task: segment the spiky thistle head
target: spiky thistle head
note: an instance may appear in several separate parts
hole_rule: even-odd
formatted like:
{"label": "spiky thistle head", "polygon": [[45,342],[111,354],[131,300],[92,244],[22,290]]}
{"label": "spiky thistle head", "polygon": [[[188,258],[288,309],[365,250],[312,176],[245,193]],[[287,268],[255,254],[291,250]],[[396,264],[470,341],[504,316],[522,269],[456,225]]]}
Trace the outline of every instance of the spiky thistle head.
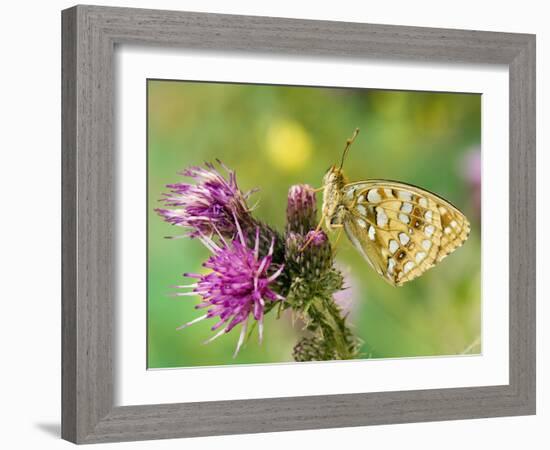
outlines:
{"label": "spiky thistle head", "polygon": [[285,299],[275,291],[277,279],[284,269],[283,265],[273,264],[272,258],[275,238],[272,238],[271,245],[266,255],[262,257],[259,250],[260,242],[260,229],[256,228],[256,236],[253,248],[249,248],[238,222],[236,220],[237,236],[233,241],[227,242],[221,235],[219,244],[203,234],[198,237],[212,253],[203,266],[211,271],[206,274],[198,274],[188,273],[183,275],[197,279],[196,283],[178,288],[192,288],[192,292],[183,292],[175,295],[182,296],[202,296],[202,302],[196,305],[196,309],[208,309],[205,314],[179,327],[180,329],[202,320],[217,317],[218,321],[212,327],[212,331],[220,330],[205,342],[210,342],[223,334],[231,331],[236,325],[243,324],[235,353],[235,357],[245,338],[250,317],[257,321],[260,342],[262,338],[264,310],[267,302],[277,302]]}
{"label": "spiky thistle head", "polygon": [[164,194],[161,200],[167,208],[159,208],[155,210],[166,222],[189,229],[187,235],[195,238],[200,235],[210,235],[214,233],[215,229],[225,237],[233,237],[236,233],[234,215],[246,226],[252,221],[249,208],[246,202],[252,191],[243,193],[238,187],[235,172],[226,167],[218,160],[219,165],[229,174],[227,179],[210,163],[205,163],[205,168],[199,167],[190,167],[179,174],[193,179],[195,183],[176,183],[167,185],[169,192]]}

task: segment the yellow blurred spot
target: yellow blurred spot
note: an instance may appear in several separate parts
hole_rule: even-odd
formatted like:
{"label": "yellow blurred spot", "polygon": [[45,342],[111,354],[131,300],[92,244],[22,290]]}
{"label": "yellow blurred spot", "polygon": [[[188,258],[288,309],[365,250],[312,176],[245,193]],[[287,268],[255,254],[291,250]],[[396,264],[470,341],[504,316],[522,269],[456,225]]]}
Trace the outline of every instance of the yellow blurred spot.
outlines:
{"label": "yellow blurred spot", "polygon": [[267,133],[267,151],[270,158],[274,165],[283,170],[288,171],[295,171],[303,168],[307,163],[311,157],[313,145],[308,133],[298,122],[284,120],[284,121],[277,122],[270,126]]}
{"label": "yellow blurred spot", "polygon": [[370,95],[371,104],[376,112],[385,119],[395,121],[399,120],[407,114],[408,109],[409,93],[407,92],[393,92],[375,91]]}

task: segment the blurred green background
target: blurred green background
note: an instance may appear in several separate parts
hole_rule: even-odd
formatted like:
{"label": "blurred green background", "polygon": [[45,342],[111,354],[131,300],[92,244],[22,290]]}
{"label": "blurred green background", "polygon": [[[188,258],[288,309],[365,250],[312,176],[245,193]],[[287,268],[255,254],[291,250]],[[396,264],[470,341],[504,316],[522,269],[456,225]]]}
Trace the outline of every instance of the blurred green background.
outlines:
{"label": "blurred green background", "polygon": [[437,193],[453,203],[466,214],[472,225],[472,233],[463,247],[419,278],[401,288],[394,288],[383,281],[343,236],[336,257],[350,287],[339,295],[338,301],[350,314],[349,320],[355,332],[364,342],[362,351],[366,357],[379,358],[445,355],[480,352],[481,306],[480,269],[479,156],[481,137],[481,95],[467,94],[206,83],[149,80],[147,85],[148,109],[148,368],[156,368],[292,361],[291,351],[301,331],[293,327],[289,315],[276,320],[273,313],[266,317],[264,342],[260,345],[253,335],[234,360],[232,356],[238,337],[238,329],[207,345],[201,343],[212,335],[209,321],[203,321],[181,331],[175,328],[201,314],[194,307],[199,297],[170,297],[171,285],[192,281],[182,277],[182,272],[198,272],[209,253],[198,240],[187,239],[169,240],[164,237],[182,234],[182,229],[166,223],[154,212],[166,184],[185,180],[176,173],[186,167],[220,159],[236,172],[241,191],[260,187],[249,203],[259,200],[255,216],[282,230],[284,226],[287,190],[292,184],[307,183],[318,188],[327,168],[338,161],[346,139],[357,126],[362,130],[348,156],[344,169],[351,181],[373,178],[393,179],[414,184]]}

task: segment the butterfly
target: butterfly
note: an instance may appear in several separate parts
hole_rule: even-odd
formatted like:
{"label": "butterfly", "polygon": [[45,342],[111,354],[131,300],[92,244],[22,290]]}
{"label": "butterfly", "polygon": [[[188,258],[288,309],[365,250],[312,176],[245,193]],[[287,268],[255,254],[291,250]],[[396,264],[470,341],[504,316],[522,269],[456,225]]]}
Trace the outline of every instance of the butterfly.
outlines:
{"label": "butterfly", "polygon": [[449,202],[433,193],[412,185],[390,180],[370,180],[348,183],[342,169],[346,154],[360,130],[356,129],[352,137],[347,140],[339,167],[331,166],[323,178],[323,197],[321,226],[324,220],[328,230],[343,229],[353,245],[380,276],[393,286],[399,286],[419,276],[442,260],[465,242],[470,232],[470,225],[465,215]]}

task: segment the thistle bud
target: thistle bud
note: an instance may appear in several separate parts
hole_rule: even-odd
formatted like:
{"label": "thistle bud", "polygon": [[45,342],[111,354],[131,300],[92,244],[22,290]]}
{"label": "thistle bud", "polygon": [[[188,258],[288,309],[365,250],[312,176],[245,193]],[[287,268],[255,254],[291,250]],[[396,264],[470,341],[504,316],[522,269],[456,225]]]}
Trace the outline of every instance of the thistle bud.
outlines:
{"label": "thistle bud", "polygon": [[303,185],[293,185],[289,190],[287,208],[287,231],[298,233],[304,235],[310,230],[314,229],[317,226],[316,219],[317,210],[316,205],[316,198],[314,190],[311,186],[305,184]]}
{"label": "thistle bud", "polygon": [[307,263],[309,263],[309,268],[313,275],[318,276],[332,268],[332,251],[330,243],[325,232],[321,230],[314,230],[307,233],[305,237],[305,242],[309,244],[305,250],[307,257]]}
{"label": "thistle bud", "polygon": [[299,362],[310,361],[324,361],[338,359],[338,356],[335,351],[330,349],[325,340],[318,336],[314,336],[310,337],[304,337],[293,347],[293,356],[294,360]]}
{"label": "thistle bud", "polygon": [[298,276],[305,279],[318,280],[324,274],[332,269],[332,252],[329,240],[325,232],[321,230],[315,231],[311,230],[304,236],[294,232],[288,232],[286,236],[286,252],[285,259],[294,276]]}

